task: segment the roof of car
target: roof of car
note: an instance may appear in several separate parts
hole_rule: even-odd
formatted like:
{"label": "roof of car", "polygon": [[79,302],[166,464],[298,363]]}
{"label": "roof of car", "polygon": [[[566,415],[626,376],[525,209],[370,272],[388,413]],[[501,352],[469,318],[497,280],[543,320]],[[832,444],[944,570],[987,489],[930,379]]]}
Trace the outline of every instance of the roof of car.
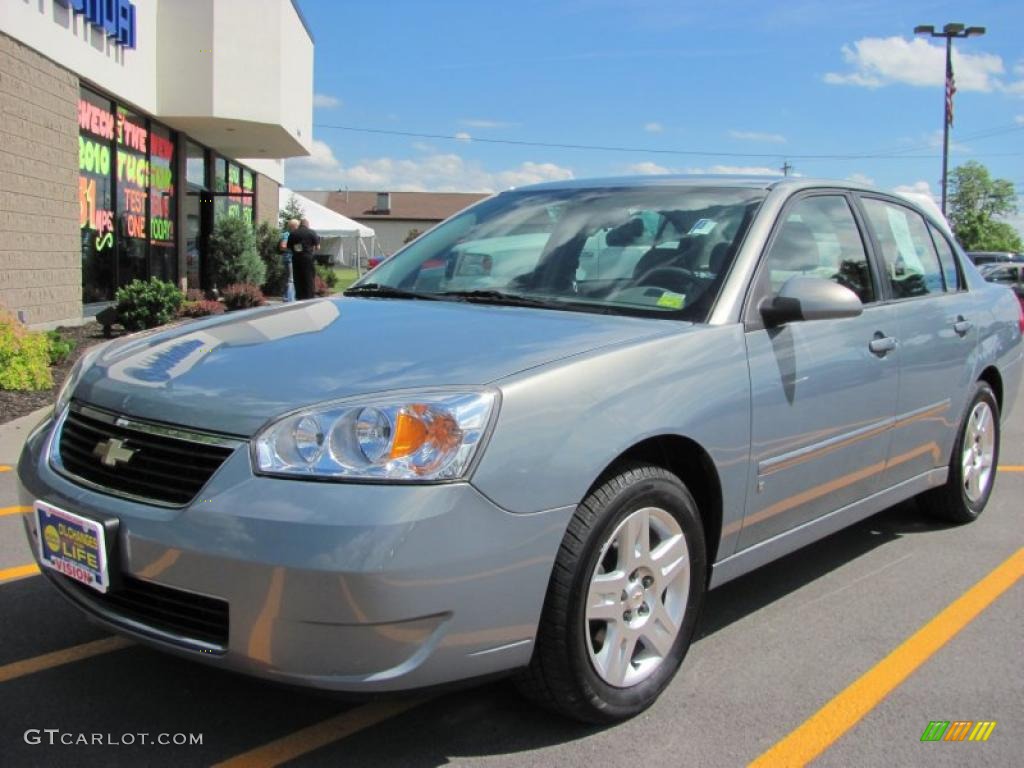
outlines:
{"label": "roof of car", "polygon": [[828,186],[882,192],[877,188],[844,180],[754,175],[674,174],[655,174],[585,179],[573,179],[548,182],[515,188],[519,190],[542,190],[663,186],[724,187],[770,189],[781,187],[794,189]]}

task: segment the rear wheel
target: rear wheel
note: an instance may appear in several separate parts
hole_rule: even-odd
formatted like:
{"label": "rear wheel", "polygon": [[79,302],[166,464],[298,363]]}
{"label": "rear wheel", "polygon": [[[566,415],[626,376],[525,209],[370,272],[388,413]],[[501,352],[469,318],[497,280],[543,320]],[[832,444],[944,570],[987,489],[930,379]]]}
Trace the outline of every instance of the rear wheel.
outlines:
{"label": "rear wheel", "polygon": [[953,451],[947,482],[944,486],[929,491],[921,496],[922,504],[928,513],[938,518],[956,523],[966,523],[975,520],[985,507],[993,489],[998,463],[1000,440],[999,406],[991,387],[983,380],[976,384],[970,404],[964,416]]}
{"label": "rear wheel", "polygon": [[586,722],[610,722],[630,717],[646,709],[670,682],[689,647],[706,589],[706,552],[702,525],[694,500],[679,479],[660,467],[631,463],[590,493],[576,511],[559,551],[548,592],[531,664],[519,677],[520,690],[543,705]]}

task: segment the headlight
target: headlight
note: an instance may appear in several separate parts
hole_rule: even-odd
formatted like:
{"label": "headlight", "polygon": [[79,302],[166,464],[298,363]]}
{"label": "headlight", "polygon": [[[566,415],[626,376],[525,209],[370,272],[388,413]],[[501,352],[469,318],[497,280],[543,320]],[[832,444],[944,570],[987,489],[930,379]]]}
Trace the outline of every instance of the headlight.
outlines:
{"label": "headlight", "polygon": [[271,424],[258,434],[253,445],[253,459],[258,472],[264,474],[326,478],[416,482],[458,479],[464,477],[488,430],[497,399],[495,391],[437,391],[353,399],[324,404],[290,414]]}
{"label": "headlight", "polygon": [[92,365],[109,342],[104,342],[93,347],[83,354],[75,364],[62,384],[55,402],[55,414],[59,415],[63,412],[72,397],[74,390],[84,374]]}

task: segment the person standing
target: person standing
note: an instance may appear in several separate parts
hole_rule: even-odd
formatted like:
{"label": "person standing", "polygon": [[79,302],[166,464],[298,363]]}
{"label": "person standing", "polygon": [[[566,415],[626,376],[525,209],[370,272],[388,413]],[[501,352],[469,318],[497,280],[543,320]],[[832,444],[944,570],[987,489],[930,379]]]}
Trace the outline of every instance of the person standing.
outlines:
{"label": "person standing", "polygon": [[296,298],[292,259],[292,254],[288,247],[289,238],[291,232],[298,227],[299,222],[292,218],[286,223],[279,242],[279,249],[286,272],[286,280],[283,298],[283,302],[294,302]]}
{"label": "person standing", "polygon": [[[290,220],[287,247],[291,253],[296,299],[301,300],[313,298],[315,290],[315,271],[314,254],[319,242],[319,238],[314,231],[295,220]],[[291,227],[294,221],[295,227]]]}

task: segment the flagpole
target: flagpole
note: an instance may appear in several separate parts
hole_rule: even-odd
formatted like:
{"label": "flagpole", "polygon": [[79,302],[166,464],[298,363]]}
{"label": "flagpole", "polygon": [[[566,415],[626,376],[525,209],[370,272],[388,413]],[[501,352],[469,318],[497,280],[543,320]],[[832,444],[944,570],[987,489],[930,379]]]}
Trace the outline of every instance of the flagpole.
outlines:
{"label": "flagpole", "polygon": [[941,188],[941,210],[944,217],[947,213],[948,168],[949,136],[952,119],[952,70],[952,61],[951,57],[952,47],[952,35],[946,35],[946,60],[944,98],[944,122]]}
{"label": "flagpole", "polygon": [[985,34],[986,29],[982,27],[967,27],[961,23],[947,23],[941,31],[936,31],[933,25],[919,25],[914,28],[914,34],[945,38],[946,45],[945,76],[945,86],[943,96],[944,108],[943,112],[944,120],[941,189],[941,210],[945,217],[947,210],[949,136],[953,115],[953,95],[955,91],[952,67],[952,38],[966,38]]}

